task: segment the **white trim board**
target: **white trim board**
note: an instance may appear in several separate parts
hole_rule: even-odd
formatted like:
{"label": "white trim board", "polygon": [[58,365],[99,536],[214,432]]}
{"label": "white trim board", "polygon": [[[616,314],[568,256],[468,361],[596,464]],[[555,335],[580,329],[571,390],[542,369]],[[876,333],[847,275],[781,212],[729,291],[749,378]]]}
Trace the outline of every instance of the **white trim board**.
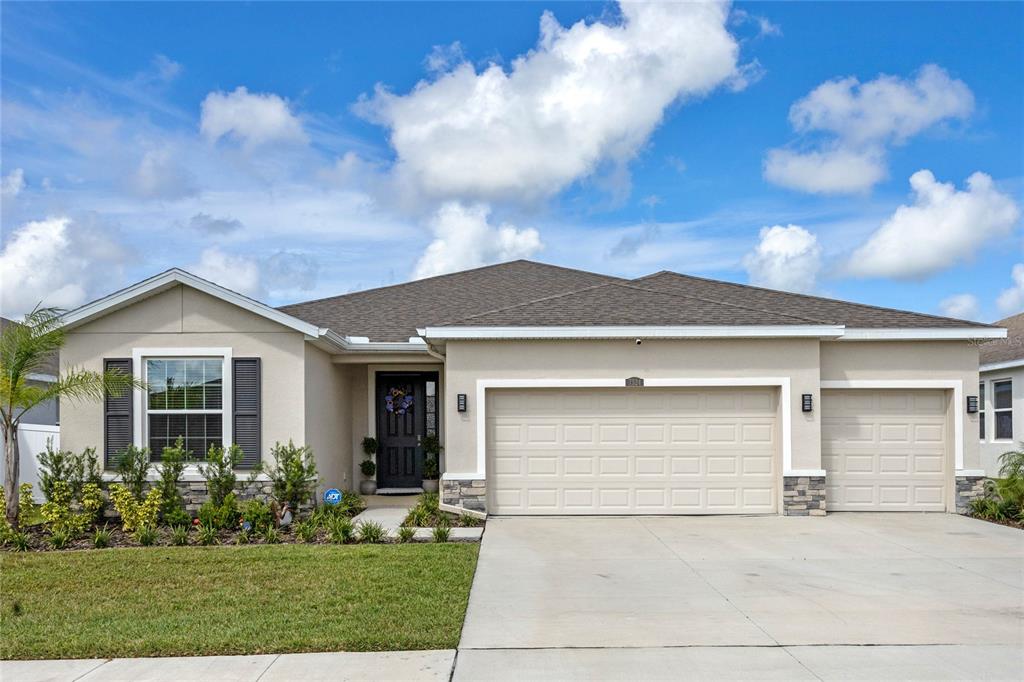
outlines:
{"label": "white trim board", "polygon": [[579,339],[660,338],[672,339],[685,338],[761,338],[792,337],[827,338],[840,337],[844,331],[842,325],[795,325],[731,326],[721,325],[717,326],[506,326],[428,327],[416,330],[422,338],[433,340],[539,339]]}
{"label": "white trim board", "polygon": [[954,451],[955,469],[958,476],[963,469],[964,447],[964,392],[962,380],[932,380],[920,379],[898,380],[869,380],[821,380],[820,385],[821,390],[832,389],[944,389],[953,391],[954,415]]}
{"label": "white trim board", "polygon": [[[819,470],[792,470],[792,419],[791,382],[789,377],[732,377],[728,378],[645,378],[644,387],[669,387],[778,386],[780,390],[780,401],[782,444],[782,476],[814,476],[825,475]],[[477,471],[472,473],[444,474],[442,478],[446,480],[461,479],[486,479],[486,390],[493,388],[626,388],[624,378],[586,379],[477,379],[476,384],[476,403]]]}
{"label": "white trim board", "polygon": [[1008,331],[1004,328],[982,327],[959,327],[957,328],[846,328],[840,340],[959,340],[982,339],[1005,339]]}
{"label": "white trim board", "polygon": [[979,366],[979,371],[980,373],[1024,367],[1024,358],[995,363],[983,364]]}

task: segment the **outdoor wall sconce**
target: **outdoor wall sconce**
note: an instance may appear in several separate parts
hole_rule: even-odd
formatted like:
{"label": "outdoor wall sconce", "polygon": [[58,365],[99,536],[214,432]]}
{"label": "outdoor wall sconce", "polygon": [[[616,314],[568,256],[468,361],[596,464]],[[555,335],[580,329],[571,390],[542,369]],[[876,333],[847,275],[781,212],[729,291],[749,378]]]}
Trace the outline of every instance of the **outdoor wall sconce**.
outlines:
{"label": "outdoor wall sconce", "polygon": [[813,407],[812,398],[812,394],[802,394],[802,411],[806,413],[812,412]]}
{"label": "outdoor wall sconce", "polygon": [[967,413],[972,414],[979,412],[979,400],[978,396],[971,395],[967,397]]}
{"label": "outdoor wall sconce", "polygon": [[457,412],[463,413],[467,411],[467,394],[457,394]]}

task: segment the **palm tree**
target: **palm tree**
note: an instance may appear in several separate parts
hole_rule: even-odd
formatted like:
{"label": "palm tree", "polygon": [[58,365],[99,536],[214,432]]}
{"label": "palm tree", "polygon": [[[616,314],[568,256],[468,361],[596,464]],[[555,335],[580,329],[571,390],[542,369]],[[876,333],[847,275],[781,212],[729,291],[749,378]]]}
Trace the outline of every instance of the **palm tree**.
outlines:
{"label": "palm tree", "polygon": [[30,374],[40,372],[65,343],[60,309],[37,307],[24,317],[24,322],[7,325],[0,336],[0,428],[3,436],[6,465],[4,484],[6,495],[6,518],[14,526],[17,521],[19,489],[19,451],[17,433],[21,419],[28,410],[47,401],[57,399],[72,401],[102,400],[107,393],[117,396],[142,384],[131,376],[117,371],[98,372],[75,368],[67,368],[57,376],[55,381],[45,386],[31,385],[27,381]]}

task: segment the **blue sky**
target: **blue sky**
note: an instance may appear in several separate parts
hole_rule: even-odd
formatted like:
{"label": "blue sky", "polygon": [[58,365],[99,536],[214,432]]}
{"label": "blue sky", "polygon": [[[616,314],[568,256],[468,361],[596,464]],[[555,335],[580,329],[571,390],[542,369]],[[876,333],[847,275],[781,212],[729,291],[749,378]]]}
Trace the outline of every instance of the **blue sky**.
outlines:
{"label": "blue sky", "polygon": [[3,3],[0,159],[3,190],[0,306],[11,316],[39,301],[70,307],[172,266],[180,266],[274,304],[325,296],[520,256],[631,277],[665,269],[904,308],[990,320],[1024,309],[1024,277],[1020,209],[1024,201],[1024,6],[1020,3],[776,3],[628,6],[575,3],[66,4]]}

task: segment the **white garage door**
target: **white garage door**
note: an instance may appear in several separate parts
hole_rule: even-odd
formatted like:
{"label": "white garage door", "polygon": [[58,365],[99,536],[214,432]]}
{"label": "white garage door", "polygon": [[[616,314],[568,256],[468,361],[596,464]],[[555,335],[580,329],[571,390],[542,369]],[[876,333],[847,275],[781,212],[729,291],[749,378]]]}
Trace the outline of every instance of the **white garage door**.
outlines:
{"label": "white garage door", "polygon": [[777,388],[750,388],[534,389],[507,389],[487,391],[488,510],[494,514],[679,514],[773,513],[776,509],[778,470]]}
{"label": "white garage door", "polygon": [[947,397],[941,390],[824,390],[822,398],[822,445],[823,466],[826,470],[827,506],[829,511],[877,510],[882,511],[942,511],[946,510],[948,458]]}

